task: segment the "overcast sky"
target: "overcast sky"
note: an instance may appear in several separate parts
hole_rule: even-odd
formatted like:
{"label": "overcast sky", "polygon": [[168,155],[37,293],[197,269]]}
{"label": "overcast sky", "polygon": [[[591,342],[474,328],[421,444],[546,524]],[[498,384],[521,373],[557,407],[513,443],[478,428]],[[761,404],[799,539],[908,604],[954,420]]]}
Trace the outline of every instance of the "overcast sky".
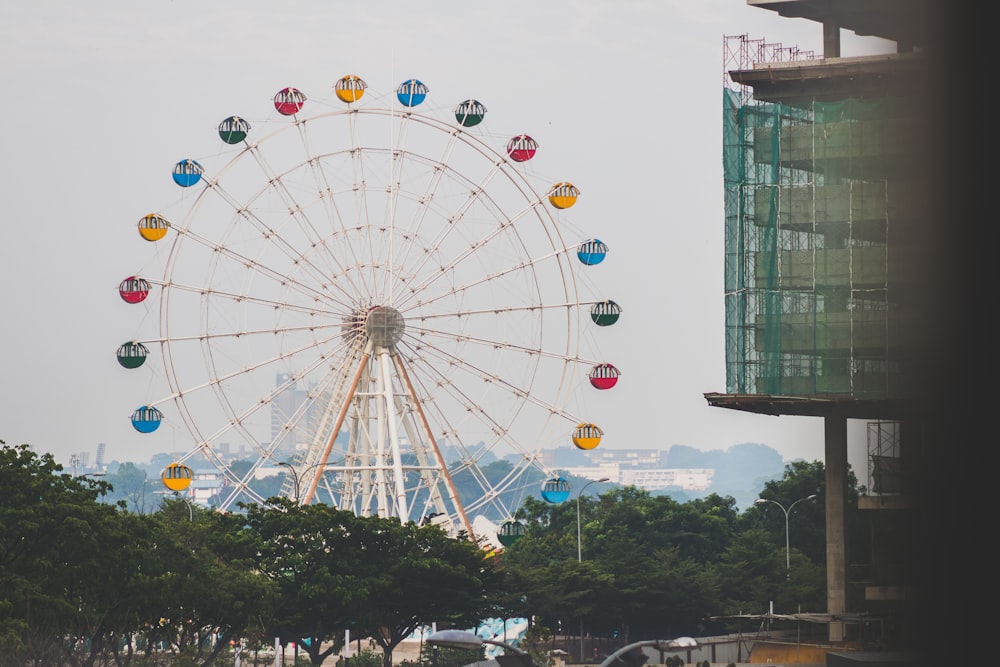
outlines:
{"label": "overcast sky", "polygon": [[[0,300],[4,321],[0,350],[0,440],[53,453],[60,462],[106,443],[106,459],[141,462],[156,453],[130,425],[129,416],[138,403],[115,360],[115,349],[136,327],[116,288],[136,267],[135,222],[175,196],[164,179],[175,162],[211,142],[220,119],[264,107],[281,87],[328,91],[343,74],[359,74],[373,90],[390,91],[406,78],[421,78],[444,108],[470,96],[486,103],[495,127],[532,134],[544,147],[553,178],[573,181],[583,192],[578,214],[612,250],[603,269],[607,293],[625,309],[611,348],[601,352],[622,371],[602,448],[667,448],[676,443],[710,451],[749,441],[774,447],[786,459],[823,459],[822,419],[751,415],[707,406],[703,393],[725,391],[724,354],[722,132],[723,47],[725,35],[741,35],[822,53],[821,26],[746,6],[742,0],[511,1],[500,3],[453,1],[298,2],[151,0],[140,2],[87,1],[0,3],[0,85],[7,101],[0,112],[4,222],[0,230]],[[885,51],[886,43],[843,35],[843,56]],[[864,482],[864,425],[852,424],[851,462]]]}

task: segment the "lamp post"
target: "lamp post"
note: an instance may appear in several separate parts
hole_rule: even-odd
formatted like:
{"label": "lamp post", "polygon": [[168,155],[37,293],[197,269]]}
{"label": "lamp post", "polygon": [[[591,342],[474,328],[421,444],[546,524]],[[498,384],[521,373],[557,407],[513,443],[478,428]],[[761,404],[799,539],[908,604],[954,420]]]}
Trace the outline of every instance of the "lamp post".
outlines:
{"label": "lamp post", "polygon": [[296,505],[299,501],[300,495],[300,486],[299,477],[295,467],[291,463],[280,461],[277,465],[288,467],[293,475],[295,499]]}
{"label": "lamp post", "polygon": [[[581,487],[576,499],[576,518],[578,557],[578,563],[582,563],[581,519],[580,506],[580,498],[587,487],[594,483],[608,482],[610,478],[604,477],[599,479],[589,481]],[[582,613],[580,617],[579,640],[579,659],[582,664],[584,658],[583,652],[584,648],[583,630],[584,632],[583,618]]]}
{"label": "lamp post", "polygon": [[698,641],[691,637],[684,636],[669,640],[645,640],[626,645],[618,649],[606,657],[601,663],[599,667],[610,667],[624,655],[635,649],[640,649],[646,647],[655,647],[662,652],[683,649],[687,650],[688,656],[685,662],[691,663],[690,650],[699,647]]}
{"label": "lamp post", "polygon": [[429,644],[442,647],[468,650],[477,649],[486,644],[500,647],[513,655],[514,659],[506,662],[515,662],[526,667],[537,667],[528,653],[520,648],[504,642],[490,639],[485,639],[472,632],[453,629],[432,632],[426,639]]}
{"label": "lamp post", "polygon": [[[300,500],[300,476],[295,466],[289,462],[279,461],[277,465],[281,466],[288,467],[293,475],[295,499],[296,504],[298,504]],[[325,462],[314,464],[301,471],[304,476],[308,471],[321,466],[325,466]]]}
{"label": "lamp post", "polygon": [[777,505],[783,511],[785,519],[786,547],[786,578],[790,578],[790,550],[789,527],[789,519],[790,513],[794,506],[800,502],[814,499],[817,497],[815,493],[806,497],[801,498],[793,502],[787,509],[780,503],[774,500],[762,498],[758,498],[754,504],[761,505],[767,503],[771,503]]}
{"label": "lamp post", "polygon": [[182,501],[187,505],[189,512],[189,521],[193,522],[193,507],[191,502],[187,498],[181,497],[178,491],[156,491],[155,494],[165,497],[168,496],[172,496],[176,500]]}

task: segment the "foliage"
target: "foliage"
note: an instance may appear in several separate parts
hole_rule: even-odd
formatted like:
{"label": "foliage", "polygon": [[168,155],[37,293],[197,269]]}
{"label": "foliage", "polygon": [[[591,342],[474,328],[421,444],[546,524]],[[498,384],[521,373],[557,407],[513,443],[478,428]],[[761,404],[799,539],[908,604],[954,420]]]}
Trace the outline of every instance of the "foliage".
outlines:
{"label": "foliage", "polygon": [[393,648],[419,628],[436,622],[450,627],[472,627],[497,614],[496,599],[501,587],[501,578],[488,554],[465,536],[453,539],[435,525],[418,526],[412,523],[403,524],[396,518],[372,519],[365,522],[366,534],[369,540],[364,575],[371,588],[367,604],[357,610],[359,631],[365,636],[372,637],[383,650],[386,667],[391,667]]}
{"label": "foliage", "polygon": [[[390,666],[397,645],[421,626],[475,628],[486,618],[531,618],[523,644],[539,666],[548,663],[552,628],[574,628],[583,620],[587,633],[623,644],[656,637],[705,634],[714,627],[709,617],[766,610],[772,600],[778,613],[825,606],[824,470],[820,462],[789,464],[782,479],[766,483],[763,496],[786,505],[815,492],[817,499],[795,505],[789,569],[785,567],[785,518],[776,507],[756,505],[739,514],[732,498],[713,495],[683,503],[631,487],[614,487],[601,494],[555,505],[528,497],[517,514],[526,527],[526,535],[494,557],[466,538],[452,539],[436,526],[354,514],[321,504],[303,506],[272,496],[266,506],[242,506],[243,514],[225,514],[166,497],[155,514],[144,513],[147,473],[127,463],[110,482],[65,474],[50,455],[37,455],[26,445],[10,447],[0,444],[0,591],[0,650],[10,664],[208,665],[231,659],[232,641],[265,648],[276,638],[297,645],[313,665],[342,651],[345,631],[381,650],[354,655],[350,667]],[[478,656],[440,649],[420,654],[420,667],[464,665]],[[127,489],[117,502],[107,502],[116,483]],[[848,502],[857,502],[854,476]]]}
{"label": "foliage", "polygon": [[[484,651],[482,647],[478,649],[460,649],[434,646],[426,642],[421,645],[420,655],[418,661],[419,667],[460,667],[484,660]],[[381,663],[373,667],[382,667]]]}
{"label": "foliage", "polygon": [[549,643],[552,639],[552,634],[549,628],[536,623],[531,625],[525,633],[522,642],[521,648],[527,652],[536,666],[541,667],[550,667],[555,663],[548,651]]}
{"label": "foliage", "polygon": [[356,653],[350,657],[349,661],[345,661],[342,657],[337,663],[337,667],[367,667],[382,667],[383,663],[383,655],[374,650],[366,648]]}

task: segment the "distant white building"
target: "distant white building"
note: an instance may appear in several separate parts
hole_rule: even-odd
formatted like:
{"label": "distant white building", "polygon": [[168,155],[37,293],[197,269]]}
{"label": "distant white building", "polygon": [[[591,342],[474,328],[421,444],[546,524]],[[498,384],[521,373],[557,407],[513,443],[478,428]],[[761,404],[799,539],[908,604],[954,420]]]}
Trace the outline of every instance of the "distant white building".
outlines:
{"label": "distant white building", "polygon": [[593,480],[607,478],[613,483],[635,487],[650,491],[660,490],[670,487],[679,488],[686,491],[706,491],[711,485],[715,470],[710,468],[655,468],[619,463],[606,463],[598,466],[561,468],[568,474]]}

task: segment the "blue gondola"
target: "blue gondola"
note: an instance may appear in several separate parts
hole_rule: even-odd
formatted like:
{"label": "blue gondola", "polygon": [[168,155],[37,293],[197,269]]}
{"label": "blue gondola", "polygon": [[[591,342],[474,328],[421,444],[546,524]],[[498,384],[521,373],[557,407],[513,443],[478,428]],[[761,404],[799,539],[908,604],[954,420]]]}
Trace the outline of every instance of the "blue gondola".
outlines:
{"label": "blue gondola", "polygon": [[608,246],[599,239],[591,239],[582,243],[578,246],[577,255],[579,260],[586,265],[596,265],[602,262],[606,257],[608,250]]}
{"label": "blue gondola", "polygon": [[134,411],[131,417],[131,423],[136,430],[141,433],[150,433],[156,430],[159,426],[163,417],[161,411],[154,407],[148,406],[141,406]]}
{"label": "blue gondola", "polygon": [[182,187],[189,187],[198,183],[201,179],[204,170],[202,166],[194,160],[190,159],[184,159],[177,163],[173,170],[173,179],[176,184]]}
{"label": "blue gondola", "polygon": [[418,105],[424,101],[430,89],[423,83],[417,79],[410,79],[401,84],[397,90],[397,98],[402,105],[409,107],[413,107]]}
{"label": "blue gondola", "polygon": [[544,482],[541,491],[541,495],[544,500],[551,503],[560,503],[566,500],[569,496],[571,487],[567,481],[561,477],[557,476],[549,479]]}

